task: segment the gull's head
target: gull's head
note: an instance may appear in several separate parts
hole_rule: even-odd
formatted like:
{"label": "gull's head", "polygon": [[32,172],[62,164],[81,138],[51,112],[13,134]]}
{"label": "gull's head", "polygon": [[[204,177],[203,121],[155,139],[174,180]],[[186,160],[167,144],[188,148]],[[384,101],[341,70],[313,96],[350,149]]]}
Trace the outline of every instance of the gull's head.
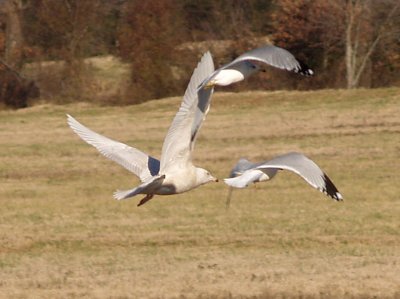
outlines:
{"label": "gull's head", "polygon": [[197,183],[198,185],[202,185],[211,182],[218,182],[218,179],[211,175],[211,174],[208,170],[200,168],[196,168],[196,175]]}

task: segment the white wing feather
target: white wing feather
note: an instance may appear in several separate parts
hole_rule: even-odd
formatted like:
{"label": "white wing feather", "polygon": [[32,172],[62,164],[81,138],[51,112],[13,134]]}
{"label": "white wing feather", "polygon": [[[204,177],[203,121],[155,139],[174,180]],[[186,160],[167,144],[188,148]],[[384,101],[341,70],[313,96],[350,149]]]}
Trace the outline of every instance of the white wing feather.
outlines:
{"label": "white wing feather", "polygon": [[95,147],[101,154],[119,164],[139,177],[142,182],[147,180],[158,173],[159,169],[159,161],[156,159],[151,157],[137,149],[113,140],[99,134],[91,130],[80,123],[70,115],[67,115],[68,119],[68,124],[75,133],[82,139],[89,144]]}
{"label": "white wing feather", "polygon": [[[184,95],[182,103],[177,113],[174,118],[163,143],[160,170],[163,174],[166,168],[170,167],[174,167],[182,163],[185,164],[191,161],[191,153],[193,148],[192,144],[200,127],[201,123],[204,119],[205,113],[196,116],[196,112],[199,108],[198,86],[214,71],[214,67],[211,55],[208,51],[203,56],[197,67],[194,71]],[[202,100],[208,102],[211,95],[211,91],[206,98]],[[207,103],[205,106],[208,107]]]}

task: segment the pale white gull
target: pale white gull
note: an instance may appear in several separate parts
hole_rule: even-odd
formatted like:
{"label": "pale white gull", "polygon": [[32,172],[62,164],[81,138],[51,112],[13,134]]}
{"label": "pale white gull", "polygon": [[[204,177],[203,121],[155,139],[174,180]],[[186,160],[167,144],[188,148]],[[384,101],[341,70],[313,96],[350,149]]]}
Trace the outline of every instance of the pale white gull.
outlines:
{"label": "pale white gull", "polygon": [[212,87],[216,85],[225,86],[244,80],[249,76],[259,71],[265,71],[264,66],[267,65],[308,76],[312,76],[315,72],[306,65],[298,60],[288,51],[279,47],[271,45],[267,45],[262,47],[251,50],[241,55],[231,62],[218,69],[202,82],[199,88],[208,87]]}
{"label": "pale white gull", "polygon": [[114,194],[114,198],[119,200],[124,199],[140,194],[147,194],[137,205],[142,205],[156,195],[168,195],[186,192],[211,181],[218,181],[209,171],[194,166],[192,162],[192,153],[198,130],[205,116],[198,113],[199,102],[209,103],[209,99],[213,92],[212,88],[198,92],[197,87],[215,70],[211,55],[208,51],[202,58],[194,72],[185,93],[179,110],[175,116],[164,140],[160,161],[146,154],[139,150],[101,135],[85,127],[68,114],[68,123],[72,130],[85,141],[93,146],[103,155],[121,165],[139,177],[142,183],[137,187],[127,190],[117,190]]}
{"label": "pale white gull", "polygon": [[343,197],[330,179],[320,168],[316,163],[301,153],[291,152],[274,158],[274,159],[268,161],[257,163],[252,163],[246,159],[241,158],[231,171],[230,177],[223,180],[230,188],[226,204],[229,207],[232,191],[232,187],[237,188],[245,188],[251,183],[255,183],[270,180],[277,174],[278,170],[289,170],[299,175],[313,187],[324,193],[328,196],[338,201],[342,201]]}

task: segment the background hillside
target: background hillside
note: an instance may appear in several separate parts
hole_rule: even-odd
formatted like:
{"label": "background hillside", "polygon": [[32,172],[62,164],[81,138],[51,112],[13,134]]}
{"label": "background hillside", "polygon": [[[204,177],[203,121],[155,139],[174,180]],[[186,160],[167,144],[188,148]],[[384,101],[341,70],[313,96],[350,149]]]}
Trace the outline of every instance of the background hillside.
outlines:
{"label": "background hillside", "polygon": [[269,43],[286,48],[314,69],[317,76],[308,79],[276,70],[255,77],[225,91],[293,89],[376,87],[399,85],[400,71],[400,3],[395,0],[370,0],[366,1],[322,0],[252,0],[244,1],[150,0],[144,1],[130,0],[1,0],[0,5],[0,83],[0,102],[10,107],[24,107],[41,101],[61,103],[80,101],[90,101],[103,104],[126,104],[139,103],[147,100],[179,95],[186,85],[194,67],[204,51],[211,50],[217,67],[227,63],[245,51]]}

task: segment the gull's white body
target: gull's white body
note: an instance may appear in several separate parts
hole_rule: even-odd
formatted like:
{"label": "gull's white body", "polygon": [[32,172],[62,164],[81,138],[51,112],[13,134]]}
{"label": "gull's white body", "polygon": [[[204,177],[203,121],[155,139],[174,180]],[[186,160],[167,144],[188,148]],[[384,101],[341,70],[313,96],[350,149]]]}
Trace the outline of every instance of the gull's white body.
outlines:
{"label": "gull's white body", "polygon": [[[251,173],[252,175],[252,182],[255,183],[271,180],[277,173],[279,171],[276,169],[266,169],[262,171],[260,170],[256,169]],[[232,185],[236,183],[236,188],[243,188],[247,187],[248,183],[249,183],[247,179],[246,181],[246,176],[242,176],[240,181],[239,179],[233,182],[232,181]]]}
{"label": "gull's white body", "polygon": [[[182,193],[189,191],[195,188],[212,181],[218,181],[213,177],[206,170],[189,165],[187,167],[175,170],[166,171],[161,175],[153,177],[139,186],[129,190],[117,191],[113,194],[116,199],[124,199],[140,194],[165,195],[170,195]],[[143,184],[144,188],[141,187]]]}
{"label": "gull's white body", "polygon": [[223,69],[222,68],[219,72],[218,70],[215,75],[210,82],[211,85],[225,86],[242,81],[249,76],[254,73],[258,71],[258,66],[252,67],[248,62],[244,61],[245,62],[239,63],[237,64],[235,68]]}
{"label": "gull's white body", "polygon": [[214,71],[214,67],[211,55],[208,51],[202,58],[194,72],[185,93],[181,106],[176,114],[165,138],[160,161],[134,148],[101,135],[87,128],[68,114],[68,123],[72,130],[80,136],[83,140],[92,145],[101,153],[108,158],[118,163],[139,177],[142,182],[139,186],[128,190],[116,191],[113,196],[119,200],[142,194],[148,195],[138,204],[140,205],[151,199],[155,195],[168,195],[186,192],[199,186],[212,181],[218,181],[207,170],[196,167],[192,164],[192,153],[197,133],[208,110],[200,114],[198,110],[199,103],[209,103],[213,90],[209,89],[198,93],[197,87]]}
{"label": "gull's white body", "polygon": [[[313,187],[324,193],[328,196],[338,201],[344,200],[342,196],[327,175],[321,170],[317,164],[302,154],[293,152],[279,156],[278,156],[271,160],[258,163],[252,163],[245,159],[240,159],[231,171],[230,178],[224,179],[224,182],[231,187],[236,188],[245,188],[250,184],[270,180],[276,175],[279,170],[288,170],[297,174]],[[229,206],[232,189],[229,193],[227,201],[227,206]]]}

